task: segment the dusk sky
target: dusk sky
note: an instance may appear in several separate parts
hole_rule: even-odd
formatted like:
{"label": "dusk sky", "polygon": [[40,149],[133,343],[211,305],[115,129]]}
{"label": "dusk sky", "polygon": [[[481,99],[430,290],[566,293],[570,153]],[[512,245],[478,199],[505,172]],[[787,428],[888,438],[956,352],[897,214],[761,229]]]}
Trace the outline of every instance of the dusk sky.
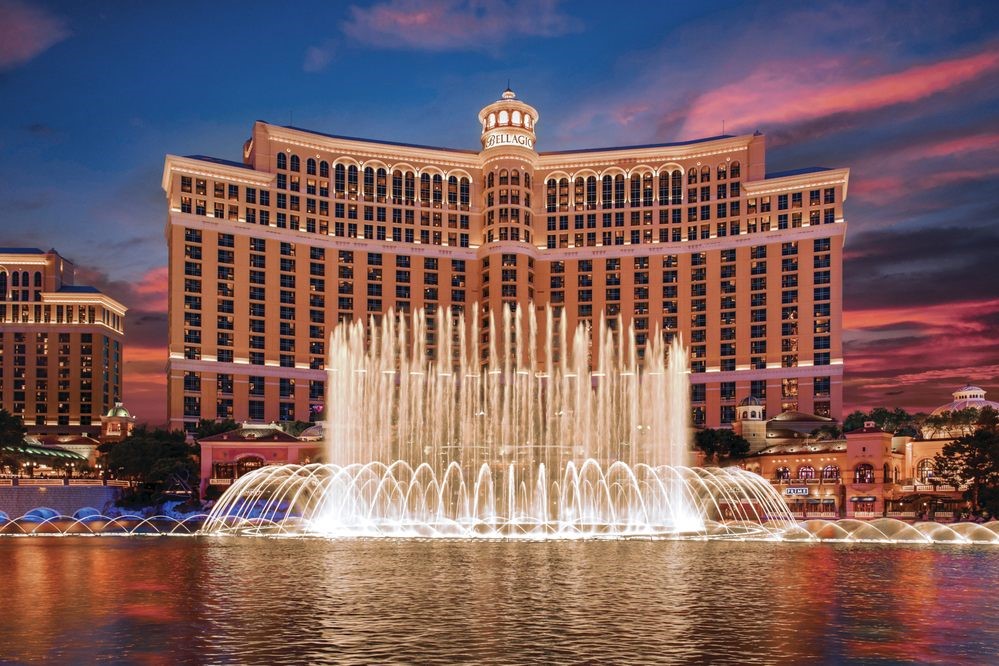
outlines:
{"label": "dusk sky", "polygon": [[165,421],[167,209],[161,182],[164,154],[204,154],[238,161],[255,119],[351,136],[478,150],[477,112],[508,85],[540,112],[539,151],[674,141],[721,134],[766,133],[769,172],[808,166],[850,167],[845,282],[846,411],[882,405],[927,410],[946,402],[954,388],[969,380],[999,397],[999,10],[994,3],[870,3],[758,4],[557,2],[392,0],[373,4],[228,2],[0,2],[0,246],[53,247],[78,264],[78,283],[97,285],[128,306],[124,399],[139,421]]}

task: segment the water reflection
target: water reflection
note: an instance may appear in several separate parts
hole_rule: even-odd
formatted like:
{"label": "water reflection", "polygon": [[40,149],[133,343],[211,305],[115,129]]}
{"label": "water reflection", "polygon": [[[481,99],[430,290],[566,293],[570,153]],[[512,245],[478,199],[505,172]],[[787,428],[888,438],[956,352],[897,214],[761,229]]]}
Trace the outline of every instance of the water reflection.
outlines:
{"label": "water reflection", "polygon": [[6,572],[0,626],[4,626],[3,660],[112,661],[175,663],[179,661],[256,663],[347,662],[675,662],[758,663],[821,661],[895,662],[913,660],[951,663],[995,661],[999,656],[999,602],[993,592],[999,579],[999,561],[989,547],[903,547],[882,545],[632,541],[555,542],[367,541],[192,539],[43,538],[0,541],[0,571]]}

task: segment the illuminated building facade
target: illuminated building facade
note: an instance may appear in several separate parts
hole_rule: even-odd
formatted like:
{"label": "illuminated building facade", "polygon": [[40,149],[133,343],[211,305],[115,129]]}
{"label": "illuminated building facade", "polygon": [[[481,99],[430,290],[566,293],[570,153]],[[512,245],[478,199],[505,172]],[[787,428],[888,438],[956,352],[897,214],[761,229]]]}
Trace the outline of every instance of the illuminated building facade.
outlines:
{"label": "illuminated building facade", "polygon": [[[257,121],[239,163],[201,156],[167,156],[162,183],[168,200],[169,308],[168,415],[172,427],[192,427],[200,418],[269,421],[308,420],[324,402],[326,342],[338,322],[402,311],[489,312],[504,307],[552,307],[571,327],[607,316],[635,329],[640,354],[651,335],[681,336],[690,349],[694,423],[714,427],[733,424],[740,400],[754,396],[770,414],[796,410],[838,418],[842,409],[841,272],[848,170],[817,168],[767,174],[763,135],[721,136],[678,143],[537,153],[538,112],[509,91],[480,111],[481,150],[457,150],[342,137]],[[435,313],[427,320],[428,355],[437,354]],[[477,342],[487,349],[489,331]]]}
{"label": "illuminated building facade", "polygon": [[33,248],[0,248],[0,407],[22,418],[28,431],[37,434],[99,434],[101,415],[109,411],[122,394],[122,364],[125,306],[93,287],[74,284],[74,265],[54,250],[44,251]]}

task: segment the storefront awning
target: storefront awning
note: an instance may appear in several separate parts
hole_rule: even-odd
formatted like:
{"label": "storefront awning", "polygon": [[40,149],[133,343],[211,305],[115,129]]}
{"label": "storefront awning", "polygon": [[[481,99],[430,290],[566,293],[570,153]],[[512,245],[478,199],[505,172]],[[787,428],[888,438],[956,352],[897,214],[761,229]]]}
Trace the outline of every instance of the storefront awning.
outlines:
{"label": "storefront awning", "polygon": [[0,447],[0,452],[11,454],[29,459],[49,461],[50,460],[61,460],[69,462],[86,461],[87,457],[72,451],[56,447],[42,447],[26,445],[9,445]]}

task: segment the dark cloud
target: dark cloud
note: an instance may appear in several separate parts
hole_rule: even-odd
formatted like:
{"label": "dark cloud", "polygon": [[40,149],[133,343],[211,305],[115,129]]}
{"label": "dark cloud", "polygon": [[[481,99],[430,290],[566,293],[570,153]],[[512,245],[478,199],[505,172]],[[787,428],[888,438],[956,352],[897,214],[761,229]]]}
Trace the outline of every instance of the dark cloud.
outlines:
{"label": "dark cloud", "polygon": [[845,308],[857,310],[926,305],[949,302],[981,300],[996,297],[999,283],[999,263],[996,259],[996,250],[999,246],[999,230],[989,227],[941,227],[922,229],[888,229],[863,232],[849,237],[844,268]]}
{"label": "dark cloud", "polygon": [[25,131],[30,134],[37,137],[44,137],[52,135],[55,131],[54,128],[47,124],[38,122],[25,126]]}

